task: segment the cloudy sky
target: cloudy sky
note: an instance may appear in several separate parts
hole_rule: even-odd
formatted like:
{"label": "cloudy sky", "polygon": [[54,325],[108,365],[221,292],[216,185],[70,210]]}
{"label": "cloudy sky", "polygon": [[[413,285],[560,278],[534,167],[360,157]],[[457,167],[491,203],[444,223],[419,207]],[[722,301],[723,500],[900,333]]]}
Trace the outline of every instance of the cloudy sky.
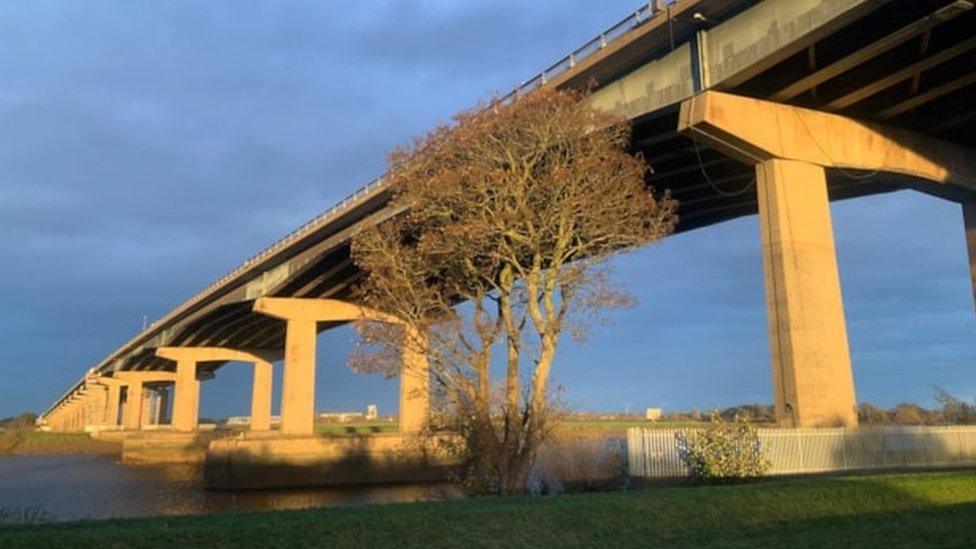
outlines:
{"label": "cloudy sky", "polygon": [[[385,152],[477,101],[512,87],[637,7],[634,0],[468,0],[249,2],[64,1],[0,2],[0,289],[0,416],[44,408],[86,369],[140,329],[144,318],[156,319],[247,257],[384,171]],[[638,306],[619,314],[584,345],[564,345],[555,371],[569,401],[580,409],[616,411],[656,405],[671,409],[772,401],[757,220],[746,218],[683,235],[617,261],[618,275],[638,297]],[[976,328],[959,206],[906,191],[832,206],[859,400],[889,405],[908,399],[930,404],[934,385],[971,399],[976,393]],[[385,413],[395,408],[396,383],[349,373],[344,365],[353,333],[345,328],[320,336],[318,409],[359,409],[375,401]],[[247,412],[249,371],[231,364],[204,386],[202,412],[212,416]]]}

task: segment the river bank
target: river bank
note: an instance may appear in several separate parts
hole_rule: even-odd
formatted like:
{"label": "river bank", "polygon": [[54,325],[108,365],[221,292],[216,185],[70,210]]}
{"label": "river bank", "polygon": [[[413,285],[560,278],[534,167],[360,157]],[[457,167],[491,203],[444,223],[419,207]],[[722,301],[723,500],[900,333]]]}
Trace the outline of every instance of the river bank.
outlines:
{"label": "river bank", "polygon": [[0,547],[72,547],[92,545],[207,547],[252,546],[277,547],[325,546],[414,547],[528,546],[703,547],[821,547],[828,545],[851,547],[976,547],[976,529],[971,528],[976,514],[976,472],[892,474],[886,476],[765,481],[747,485],[677,488],[525,498],[490,498],[428,503],[132,520],[91,521],[60,524],[0,527]]}
{"label": "river bank", "polygon": [[121,442],[96,440],[86,433],[54,433],[31,430],[8,430],[0,433],[0,456],[62,455],[108,455],[119,454],[122,448]]}

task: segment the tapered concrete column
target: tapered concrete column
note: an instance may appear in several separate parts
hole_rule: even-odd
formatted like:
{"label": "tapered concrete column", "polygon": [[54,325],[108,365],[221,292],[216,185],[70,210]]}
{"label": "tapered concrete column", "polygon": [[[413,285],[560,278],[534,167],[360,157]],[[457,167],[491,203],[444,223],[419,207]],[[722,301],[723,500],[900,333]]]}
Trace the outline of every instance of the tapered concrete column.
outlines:
{"label": "tapered concrete column", "polygon": [[118,427],[119,423],[119,412],[121,388],[121,384],[117,383],[112,383],[107,385],[107,394],[105,416],[105,421],[108,426],[112,428]]}
{"label": "tapered concrete column", "polygon": [[119,379],[108,377],[99,377],[96,382],[101,386],[105,388],[105,396],[104,409],[102,414],[103,420],[103,426],[113,429],[119,428],[121,388],[125,383]]}
{"label": "tapered concrete column", "polygon": [[824,168],[797,161],[769,160],[756,164],[759,215],[764,263],[776,415],[780,423],[796,427],[857,426],[855,398],[842,298],[830,217]]}
{"label": "tapered concrete column", "polygon": [[427,338],[404,326],[404,343],[400,379],[399,412],[399,432],[419,432],[425,427],[428,418],[429,408],[429,366],[426,352]]}
{"label": "tapered concrete column", "polygon": [[80,430],[84,431],[91,421],[91,416],[90,412],[92,396],[90,391],[87,391],[82,398],[81,409],[81,421]]}
{"label": "tapered concrete column", "polygon": [[271,430],[272,382],[272,364],[264,360],[254,361],[250,421],[250,430]]}
{"label": "tapered concrete column", "polygon": [[976,201],[961,204],[962,205],[965,233],[970,269],[971,280],[973,288],[974,300],[974,304],[976,304]]}
{"label": "tapered concrete column", "polygon": [[285,433],[310,434],[314,432],[316,355],[316,322],[312,320],[287,320],[281,408],[281,431]]}
{"label": "tapered concrete column", "polygon": [[199,417],[199,406],[200,384],[197,378],[197,362],[187,357],[182,357],[177,361],[176,372],[176,379],[174,390],[172,421],[173,429],[179,431],[193,431],[197,429]]}
{"label": "tapered concrete column", "polygon": [[88,394],[87,407],[87,414],[88,418],[86,428],[101,428],[105,422],[105,405],[107,398],[106,391],[106,387],[99,385],[87,385]]}
{"label": "tapered concrete column", "polygon": [[85,422],[86,400],[84,394],[79,394],[75,403],[75,419],[74,430],[79,431],[83,430]]}
{"label": "tapered concrete column", "polygon": [[157,394],[158,398],[157,416],[156,419],[157,424],[165,424],[168,417],[171,425],[171,415],[169,414],[169,410],[171,403],[171,398],[172,394],[168,388],[159,389]]}
{"label": "tapered concrete column", "polygon": [[123,427],[127,430],[140,430],[142,423],[142,410],[144,398],[144,392],[142,380],[132,380],[127,383],[126,388],[126,400],[123,412]]}
{"label": "tapered concrete column", "polygon": [[145,427],[154,423],[154,413],[155,391],[144,386],[143,389],[143,400],[140,415],[140,427]]}
{"label": "tapered concrete column", "polygon": [[79,399],[75,401],[74,421],[71,427],[71,431],[81,431],[85,424],[85,406],[81,396],[77,398]]}

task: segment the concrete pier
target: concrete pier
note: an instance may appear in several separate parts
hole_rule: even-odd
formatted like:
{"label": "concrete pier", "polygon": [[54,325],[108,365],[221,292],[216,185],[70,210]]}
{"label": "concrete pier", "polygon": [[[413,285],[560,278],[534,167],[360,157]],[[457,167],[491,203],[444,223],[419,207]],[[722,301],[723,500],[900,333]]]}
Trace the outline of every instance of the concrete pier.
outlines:
{"label": "concrete pier", "polygon": [[328,437],[265,437],[225,438],[211,441],[205,463],[205,484],[207,488],[228,490],[353,485],[442,481],[448,478],[450,469],[456,462],[445,449],[447,443],[453,440],[450,434],[423,438],[395,433],[358,436]]}
{"label": "concrete pier", "polygon": [[128,465],[191,464],[200,464],[205,462],[209,443],[220,435],[214,432],[184,432],[159,430],[155,431],[130,432],[122,435],[122,463]]}

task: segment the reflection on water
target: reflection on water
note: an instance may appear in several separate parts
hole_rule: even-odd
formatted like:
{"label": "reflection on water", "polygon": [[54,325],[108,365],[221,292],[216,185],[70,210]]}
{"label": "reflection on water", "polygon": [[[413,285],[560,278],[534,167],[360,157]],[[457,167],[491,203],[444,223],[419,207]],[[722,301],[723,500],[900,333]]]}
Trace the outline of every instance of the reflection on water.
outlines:
{"label": "reflection on water", "polygon": [[0,457],[0,511],[15,516],[25,510],[52,520],[148,516],[290,509],[315,507],[422,501],[461,497],[459,490],[453,486],[441,484],[290,490],[268,490],[237,492],[204,491],[202,487],[202,473],[199,467],[181,466],[132,467],[120,465],[113,456],[72,455],[68,456],[34,456]]}

